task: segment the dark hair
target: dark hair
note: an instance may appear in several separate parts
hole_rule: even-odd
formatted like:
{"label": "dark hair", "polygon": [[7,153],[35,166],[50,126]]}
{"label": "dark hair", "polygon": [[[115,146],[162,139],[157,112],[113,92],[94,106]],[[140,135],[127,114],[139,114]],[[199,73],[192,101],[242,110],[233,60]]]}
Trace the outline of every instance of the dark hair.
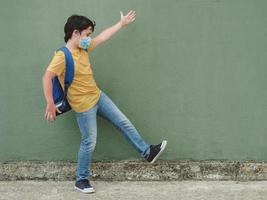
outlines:
{"label": "dark hair", "polygon": [[95,21],[91,20],[85,16],[77,15],[73,15],[68,18],[66,23],[64,27],[64,32],[65,34],[64,39],[66,43],[72,36],[72,34],[75,29],[79,31],[80,33],[85,29],[86,29],[91,26],[92,27],[92,31],[94,31],[94,28],[96,25]]}

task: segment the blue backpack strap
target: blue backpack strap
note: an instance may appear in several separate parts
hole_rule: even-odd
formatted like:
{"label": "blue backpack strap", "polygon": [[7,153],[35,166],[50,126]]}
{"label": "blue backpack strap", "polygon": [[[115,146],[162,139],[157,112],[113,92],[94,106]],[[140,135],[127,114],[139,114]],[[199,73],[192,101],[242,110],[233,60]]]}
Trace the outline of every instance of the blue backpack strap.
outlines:
{"label": "blue backpack strap", "polygon": [[64,87],[65,93],[64,91],[64,96],[68,95],[67,94],[68,87],[70,86],[73,80],[74,76],[74,63],[73,58],[71,53],[67,47],[64,46],[60,48],[56,51],[63,51],[63,52],[65,56],[66,70],[65,74]]}

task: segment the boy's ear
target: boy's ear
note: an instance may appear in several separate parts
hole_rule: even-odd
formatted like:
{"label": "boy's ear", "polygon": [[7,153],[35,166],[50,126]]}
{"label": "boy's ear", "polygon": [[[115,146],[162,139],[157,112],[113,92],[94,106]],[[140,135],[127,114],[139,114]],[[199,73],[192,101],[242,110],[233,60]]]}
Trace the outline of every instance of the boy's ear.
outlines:
{"label": "boy's ear", "polygon": [[80,32],[79,31],[75,29],[73,32],[73,35],[78,35],[76,36],[80,35]]}

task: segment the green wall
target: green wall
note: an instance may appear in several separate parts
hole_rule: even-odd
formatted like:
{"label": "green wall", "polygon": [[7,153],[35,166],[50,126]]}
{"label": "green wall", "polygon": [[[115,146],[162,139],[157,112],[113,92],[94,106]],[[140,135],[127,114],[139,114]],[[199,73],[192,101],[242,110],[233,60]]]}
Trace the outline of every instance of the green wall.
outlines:
{"label": "green wall", "polygon": [[[1,111],[0,120],[0,161],[33,160],[76,160],[80,139],[80,134],[73,111],[59,118],[56,122],[48,124],[44,119],[45,101],[42,89],[42,76],[56,49],[64,44],[63,27],[68,16],[75,13],[85,15],[95,20],[97,24],[94,36],[107,27],[116,23],[120,16],[120,9],[125,13],[132,8],[137,11],[136,21],[128,27],[122,30],[104,45],[98,47],[90,56],[96,81],[99,87],[106,92],[137,128],[146,141],[155,144],[166,138],[169,142],[165,154],[161,158],[167,160],[192,159],[198,160],[209,159],[267,160],[267,67],[267,0],[146,0],[85,0],[75,1],[29,0],[25,1],[13,0],[1,0],[0,5],[0,45],[0,57],[1,61],[0,86]],[[108,122],[98,116],[98,139],[93,160],[116,160],[142,158],[127,142],[119,131]]]}

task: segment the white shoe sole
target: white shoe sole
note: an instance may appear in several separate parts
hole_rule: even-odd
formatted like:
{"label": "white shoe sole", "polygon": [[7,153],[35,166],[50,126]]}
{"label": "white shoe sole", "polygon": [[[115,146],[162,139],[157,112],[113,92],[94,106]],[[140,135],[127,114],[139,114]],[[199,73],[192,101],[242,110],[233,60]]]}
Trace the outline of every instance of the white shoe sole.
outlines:
{"label": "white shoe sole", "polygon": [[95,191],[95,189],[93,188],[88,188],[83,190],[75,186],[74,187],[74,188],[82,192],[83,193],[94,193]]}
{"label": "white shoe sole", "polygon": [[160,155],[161,155],[165,148],[167,144],[167,141],[165,140],[163,140],[161,145],[161,149],[160,152],[156,155],[158,156],[154,156],[156,157],[149,163],[154,163]]}

